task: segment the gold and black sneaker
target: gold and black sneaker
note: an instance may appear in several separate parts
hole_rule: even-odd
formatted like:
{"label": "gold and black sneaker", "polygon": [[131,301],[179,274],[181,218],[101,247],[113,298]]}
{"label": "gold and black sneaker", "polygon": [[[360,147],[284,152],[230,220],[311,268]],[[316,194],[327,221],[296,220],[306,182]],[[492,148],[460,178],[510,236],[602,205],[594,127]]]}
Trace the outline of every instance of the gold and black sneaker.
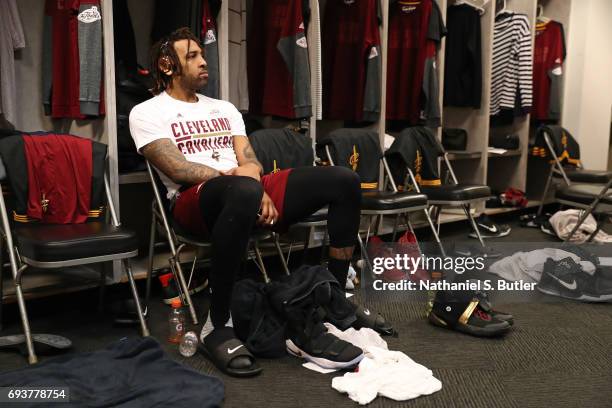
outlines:
{"label": "gold and black sneaker", "polygon": [[503,320],[489,312],[480,304],[481,300],[473,293],[438,291],[435,298],[432,310],[429,314],[429,320],[433,325],[458,331],[475,336],[482,337],[492,337],[504,335],[511,329],[511,322]]}

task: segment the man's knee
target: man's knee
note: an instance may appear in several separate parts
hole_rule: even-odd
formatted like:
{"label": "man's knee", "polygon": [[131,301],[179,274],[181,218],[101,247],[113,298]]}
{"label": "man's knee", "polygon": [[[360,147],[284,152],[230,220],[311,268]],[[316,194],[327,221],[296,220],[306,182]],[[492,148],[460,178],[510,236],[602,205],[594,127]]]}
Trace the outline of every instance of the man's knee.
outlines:
{"label": "man's knee", "polygon": [[333,180],[335,186],[339,189],[336,191],[343,191],[347,194],[351,196],[360,196],[361,183],[359,175],[355,172],[345,167],[335,166],[330,167],[331,172],[330,176]]}
{"label": "man's knee", "polygon": [[261,203],[264,191],[261,183],[251,177],[237,176],[240,179],[231,186],[232,190],[229,195],[229,199],[233,201],[233,204],[237,204],[248,212],[256,213]]}

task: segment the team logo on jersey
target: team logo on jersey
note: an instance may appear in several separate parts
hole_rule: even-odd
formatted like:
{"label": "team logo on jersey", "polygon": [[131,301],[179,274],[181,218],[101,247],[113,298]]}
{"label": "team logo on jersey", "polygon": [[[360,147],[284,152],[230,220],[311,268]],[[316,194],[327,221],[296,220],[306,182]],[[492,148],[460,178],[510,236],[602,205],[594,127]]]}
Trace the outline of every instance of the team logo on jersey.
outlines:
{"label": "team logo on jersey", "polygon": [[379,55],[376,47],[372,47],[369,54],[368,59],[371,59],[375,58]]}
{"label": "team logo on jersey", "polygon": [[302,37],[298,39],[297,39],[296,43],[299,47],[303,48],[307,48],[307,42],[306,37]]}
{"label": "team logo on jersey", "polygon": [[183,115],[180,113],[178,113],[176,117],[179,118],[183,118]]}
{"label": "team logo on jersey", "polygon": [[210,115],[217,115],[221,112],[217,109],[214,109],[210,111],[209,114]]}
{"label": "team logo on jersey", "polygon": [[77,19],[82,22],[85,23],[92,23],[96,21],[101,20],[101,15],[98,10],[97,6],[93,6],[89,9],[87,9],[78,14]]}
{"label": "team logo on jersey", "polygon": [[354,145],[353,148],[353,154],[350,156],[348,161],[353,171],[356,171],[358,166],[359,158],[359,154],[357,151],[356,145]]}
{"label": "team logo on jersey", "polygon": [[275,160],[273,160],[273,168],[272,173],[276,173],[280,172],[281,169],[277,167],[277,161]]}
{"label": "team logo on jersey", "polygon": [[204,45],[206,45],[216,42],[216,37],[214,31],[211,29],[207,31],[205,36]]}
{"label": "team logo on jersey", "polygon": [[401,11],[405,13],[409,13],[417,9],[416,8],[415,6],[404,5],[403,7],[402,5]]}
{"label": "team logo on jersey", "polygon": [[419,150],[416,151],[416,156],[414,164],[415,173],[415,181],[419,184],[420,184],[422,180],[422,176],[421,175],[423,159],[421,154]]}

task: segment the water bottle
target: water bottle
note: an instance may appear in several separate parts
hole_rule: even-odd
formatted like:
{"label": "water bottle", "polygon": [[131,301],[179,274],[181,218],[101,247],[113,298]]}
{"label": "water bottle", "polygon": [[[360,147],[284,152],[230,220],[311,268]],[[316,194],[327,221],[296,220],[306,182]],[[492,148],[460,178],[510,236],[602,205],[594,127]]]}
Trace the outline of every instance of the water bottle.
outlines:
{"label": "water bottle", "polygon": [[182,356],[187,357],[191,357],[196,353],[198,344],[198,337],[195,332],[189,331],[184,335],[182,340],[179,346],[179,351]]}
{"label": "water bottle", "polygon": [[169,333],[168,342],[177,344],[179,344],[185,333],[185,318],[181,308],[182,307],[182,303],[180,299],[174,299],[171,304],[172,309],[170,313],[169,320]]}

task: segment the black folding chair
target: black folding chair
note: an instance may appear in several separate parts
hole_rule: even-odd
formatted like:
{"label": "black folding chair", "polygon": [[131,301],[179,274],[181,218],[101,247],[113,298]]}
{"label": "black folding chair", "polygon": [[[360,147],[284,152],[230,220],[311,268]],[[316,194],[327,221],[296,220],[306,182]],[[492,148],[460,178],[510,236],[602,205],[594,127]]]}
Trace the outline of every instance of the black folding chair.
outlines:
{"label": "black folding chair", "polygon": [[[365,244],[358,233],[358,240],[365,261],[372,267],[367,256],[366,245],[369,239],[373,217],[380,223],[385,215],[400,215],[404,217],[406,224],[414,235],[414,231],[409,218],[409,214],[418,211],[423,211],[437,243],[443,256],[445,256],[445,252],[427,209],[428,205],[428,196],[417,190],[413,191],[399,191],[391,173],[388,163],[381,150],[377,132],[366,129],[340,129],[332,132],[318,143],[319,155],[327,157],[329,164],[347,167],[358,173],[362,181],[362,195],[361,214],[369,217]],[[381,186],[378,182],[381,162],[383,166],[384,180]],[[396,220],[393,230],[393,235],[395,236],[398,225]],[[387,191],[387,182],[391,188]]]}
{"label": "black folding chair", "polygon": [[[32,364],[37,362],[22,287],[23,276],[29,267],[44,269],[51,269],[120,260],[127,275],[136,307],[143,336],[149,336],[149,331],[145,322],[129,260],[138,255],[138,240],[134,233],[121,227],[115,211],[106,174],[106,145],[85,139],[92,145],[91,209],[86,223],[52,224],[31,220],[26,211],[27,205],[18,202],[18,194],[13,194],[15,201],[15,208],[12,212],[14,223],[10,221],[3,193],[0,199],[0,211],[2,219],[2,235],[0,242],[5,241],[12,274],[28,352],[28,361]],[[23,135],[4,137],[0,142],[0,150],[13,193],[19,190],[28,197],[28,181],[27,160],[24,151]],[[47,194],[68,188],[69,179],[55,173],[53,181],[46,180]],[[41,205],[43,213],[54,211],[67,203],[49,201],[43,192],[41,199]],[[78,140],[82,143],[83,139],[68,135],[58,135],[63,143],[70,144]],[[69,155],[54,154],[52,161],[67,161]],[[82,156],[72,158],[71,165],[78,161],[90,159]],[[110,216],[110,224],[106,222],[106,207]],[[37,141],[48,136],[40,135],[32,138]],[[55,169],[48,169],[52,174]]]}
{"label": "black folding chair", "polygon": [[[170,202],[166,196],[166,189],[158,175],[157,170],[153,171],[153,168],[147,160],[147,168],[153,189],[154,197],[152,204],[152,217],[150,235],[146,293],[147,303],[150,296],[151,282],[156,239],[158,228],[162,236],[166,239],[170,248],[169,266],[176,282],[179,295],[188,307],[193,323],[198,324],[197,314],[190,295],[187,281],[183,272],[180,259],[181,253],[186,247],[205,248],[210,247],[211,243],[205,236],[195,236],[179,226],[169,214],[170,210]],[[262,274],[263,278],[266,282],[270,281],[265,267],[259,244],[260,242],[274,237],[273,233],[267,230],[256,228],[251,234],[249,241],[249,248],[252,245],[256,263]],[[278,248],[283,264],[285,263],[282,251]],[[193,261],[192,274],[197,260],[195,257]]]}
{"label": "black folding chair", "polygon": [[[314,156],[312,146],[312,139],[306,135],[294,131],[289,129],[262,129],[254,132],[249,135],[249,140],[259,161],[263,167],[264,174],[274,173],[283,169],[302,167],[310,167],[314,165]],[[291,225],[291,228],[309,228],[327,225],[327,209],[326,207],[319,210],[313,214],[298,222]],[[275,234],[275,243],[281,252],[278,234]],[[304,240],[304,252],[308,251],[309,239]],[[283,257],[282,262],[286,273],[289,273],[287,265]]]}
{"label": "black folding chair", "polygon": [[[544,190],[542,197],[542,202],[538,208],[537,214],[540,215],[543,209],[544,201],[550,188],[554,180],[560,180],[564,183],[565,187],[571,186],[572,183],[593,184],[599,185],[599,187],[587,188],[591,192],[586,196],[590,196],[589,203],[593,201],[598,194],[600,189],[612,179],[612,172],[603,170],[590,170],[584,169],[580,160],[580,148],[578,143],[574,138],[569,131],[560,126],[552,125],[548,125],[538,128],[534,145],[531,151],[533,156],[544,158],[550,158],[551,168]],[[568,194],[569,192],[561,193],[561,196]],[[584,198],[584,194],[577,194]],[[579,187],[578,191],[584,188]]]}
{"label": "black folding chair", "polygon": [[[396,178],[396,183],[416,185],[420,186],[420,191],[427,196],[429,205],[436,208],[436,223],[439,228],[441,208],[445,206],[462,207],[482,247],[486,247],[471,212],[472,205],[486,200],[491,197],[491,190],[487,185],[465,184],[459,183],[447,155],[442,146],[436,139],[431,129],[422,127],[404,129],[396,138],[393,145],[386,153]],[[449,173],[451,184],[442,183],[439,177],[440,159],[444,162]],[[407,175],[411,173],[415,175],[408,178]]]}

